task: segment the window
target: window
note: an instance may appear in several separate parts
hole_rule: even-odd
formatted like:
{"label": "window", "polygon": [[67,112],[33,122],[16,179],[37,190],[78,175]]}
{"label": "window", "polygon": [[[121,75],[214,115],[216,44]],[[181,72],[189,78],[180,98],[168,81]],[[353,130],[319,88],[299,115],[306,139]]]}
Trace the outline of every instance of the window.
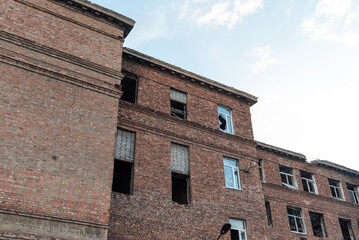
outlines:
{"label": "window", "polygon": [[183,205],[189,204],[190,200],[190,190],[189,167],[189,154],[188,147],[177,144],[171,143],[171,168],[172,190],[172,201],[176,202]]}
{"label": "window", "polygon": [[115,155],[113,177],[112,191],[127,194],[132,194],[133,174],[134,151],[135,145],[135,133],[133,132],[118,129],[117,133]]}
{"label": "window", "polygon": [[264,182],[265,182],[265,177],[264,172],[262,159],[259,159],[258,163],[258,167],[260,178],[261,181]]}
{"label": "window", "polygon": [[231,112],[229,109],[219,106],[218,107],[218,112],[219,128],[222,132],[229,133],[233,133],[232,119]]}
{"label": "window", "polygon": [[324,218],[323,214],[313,212],[309,212],[311,223],[313,231],[314,236],[321,237],[327,237],[327,235],[324,222]]}
{"label": "window", "polygon": [[358,186],[357,186],[347,183],[347,187],[351,201],[351,202],[355,204],[359,204],[358,190]]}
{"label": "window", "polygon": [[136,102],[137,86],[137,82],[136,78],[134,78],[126,76],[126,77],[123,78],[121,82],[121,89],[123,93],[120,99],[131,103],[135,103]]}
{"label": "window", "polygon": [[232,159],[224,157],[223,159],[224,167],[225,179],[225,183],[227,188],[240,189],[241,189],[240,184],[239,171],[238,164],[237,160]]}
{"label": "window", "polygon": [[343,240],[355,240],[354,234],[351,225],[351,221],[349,220],[339,218],[339,221],[343,237]]}
{"label": "window", "polygon": [[281,178],[282,185],[292,188],[297,188],[296,186],[295,179],[293,173],[293,169],[288,167],[283,166],[279,166]]}
{"label": "window", "polygon": [[231,236],[231,240],[245,240],[247,239],[246,232],[245,222],[241,220],[231,219],[229,219],[229,223],[231,224],[230,234]]}
{"label": "window", "polygon": [[297,233],[305,233],[305,228],[302,215],[300,209],[289,207],[287,207],[288,216],[289,220],[290,228],[291,231]]}
{"label": "window", "polygon": [[304,171],[300,171],[301,175],[301,177],[303,188],[304,191],[315,194],[317,193],[316,189],[316,185],[312,174]]}
{"label": "window", "polygon": [[337,199],[344,200],[344,198],[340,182],[336,180],[330,179],[328,179],[329,183],[332,196]]}
{"label": "window", "polygon": [[187,98],[186,93],[181,92],[173,89],[171,89],[170,92],[170,96],[171,114],[172,116],[176,116],[180,118],[185,119],[187,118],[187,113],[186,108]]}
{"label": "window", "polygon": [[266,213],[267,214],[268,226],[271,227],[273,226],[271,213],[270,204],[268,201],[265,201]]}

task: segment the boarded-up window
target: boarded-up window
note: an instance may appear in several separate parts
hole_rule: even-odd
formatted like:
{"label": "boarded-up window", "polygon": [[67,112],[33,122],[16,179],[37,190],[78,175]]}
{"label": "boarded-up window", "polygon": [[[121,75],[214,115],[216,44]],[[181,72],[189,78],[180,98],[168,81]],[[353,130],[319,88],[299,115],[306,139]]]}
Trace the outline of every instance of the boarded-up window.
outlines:
{"label": "boarded-up window", "polygon": [[170,99],[181,103],[186,104],[187,100],[186,93],[181,92],[173,89],[171,89],[170,94]]}
{"label": "boarded-up window", "polygon": [[176,144],[171,144],[171,170],[177,172],[183,173],[185,174],[189,174],[189,168],[188,151],[188,147]]}
{"label": "boarded-up window", "polygon": [[115,153],[115,158],[128,161],[133,162],[134,159],[135,133],[133,132],[121,130],[119,129],[117,132],[116,146]]}

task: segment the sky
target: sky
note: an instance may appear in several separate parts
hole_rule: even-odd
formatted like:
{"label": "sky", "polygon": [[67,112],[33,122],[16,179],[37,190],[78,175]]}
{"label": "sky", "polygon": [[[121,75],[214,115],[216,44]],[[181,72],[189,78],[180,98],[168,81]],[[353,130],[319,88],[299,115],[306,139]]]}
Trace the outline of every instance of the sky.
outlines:
{"label": "sky", "polygon": [[258,103],[251,107],[252,120],[255,139],[268,144],[304,154],[309,161],[318,159],[331,161],[359,171],[359,158],[357,150],[359,131],[359,0],[167,0],[90,0],[93,2],[129,17],[136,21],[135,26],[126,39],[125,46],[219,82],[246,92],[258,97]]}

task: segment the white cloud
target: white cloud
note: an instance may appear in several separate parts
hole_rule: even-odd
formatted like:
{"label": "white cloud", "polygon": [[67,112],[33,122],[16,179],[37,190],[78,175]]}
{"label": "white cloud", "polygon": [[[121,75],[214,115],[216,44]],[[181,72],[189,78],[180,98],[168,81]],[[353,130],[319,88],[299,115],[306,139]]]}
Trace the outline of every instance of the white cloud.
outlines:
{"label": "white cloud", "polygon": [[271,65],[275,65],[279,63],[272,55],[272,51],[270,46],[268,45],[262,47],[258,47],[252,50],[253,57],[254,56],[257,60],[258,61],[254,64],[251,64],[250,66],[253,72],[254,73],[263,72],[267,67]]}
{"label": "white cloud", "polygon": [[313,39],[331,41],[342,43],[348,46],[359,46],[359,4],[357,1],[353,2],[352,0],[318,0],[315,10],[312,16],[303,20],[302,26],[303,32],[310,35]]}
{"label": "white cloud", "polygon": [[192,19],[196,24],[201,26],[206,25],[212,25],[216,27],[220,26],[224,26],[231,30],[237,23],[242,22],[244,16],[256,13],[259,9],[263,7],[263,0],[186,0],[181,9],[180,14],[180,18],[188,17]]}

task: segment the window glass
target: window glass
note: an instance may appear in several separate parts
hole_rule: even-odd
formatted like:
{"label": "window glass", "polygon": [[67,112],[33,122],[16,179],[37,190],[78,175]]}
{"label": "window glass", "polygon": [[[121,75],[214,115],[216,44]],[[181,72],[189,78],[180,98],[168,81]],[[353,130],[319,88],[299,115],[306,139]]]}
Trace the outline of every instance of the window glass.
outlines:
{"label": "window glass", "polygon": [[218,113],[219,129],[224,132],[229,133],[233,133],[232,119],[231,112],[230,110],[220,106],[218,106]]}
{"label": "window glass", "polygon": [[239,172],[238,164],[237,160],[227,158],[223,158],[224,167],[225,181],[226,187],[236,189],[240,189],[240,185]]}

